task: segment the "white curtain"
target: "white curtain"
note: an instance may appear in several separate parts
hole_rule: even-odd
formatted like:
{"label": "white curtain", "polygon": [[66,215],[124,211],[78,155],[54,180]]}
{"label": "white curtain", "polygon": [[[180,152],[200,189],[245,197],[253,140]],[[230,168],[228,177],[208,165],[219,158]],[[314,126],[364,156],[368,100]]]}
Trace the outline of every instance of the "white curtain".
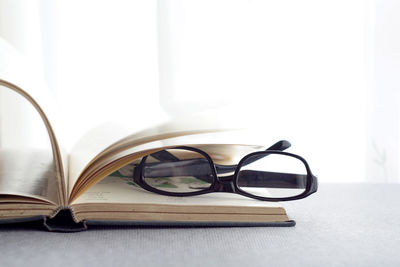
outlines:
{"label": "white curtain", "polygon": [[141,127],[149,125],[165,112],[172,115],[212,109],[229,110],[231,116],[263,125],[267,133],[265,143],[277,141],[268,139],[274,136],[289,139],[293,144],[292,152],[305,156],[321,181],[338,182],[399,182],[400,145],[399,132],[399,36],[400,20],[397,15],[400,7],[396,0],[372,1],[278,1],[212,0],[92,1],[44,1],[0,0],[0,35],[36,63],[47,83],[58,99],[65,129],[71,143],[86,129],[102,121],[116,116]]}
{"label": "white curtain", "polygon": [[[3,70],[10,67],[11,62],[16,64],[21,63],[21,66],[30,61],[35,68],[30,70],[36,76],[43,80],[43,63],[44,55],[41,41],[39,7],[37,1],[0,1],[0,56],[0,69]],[[0,117],[0,145],[10,147],[20,147],[35,143],[36,146],[48,145],[48,138],[42,137],[43,131],[29,131],[30,127],[34,127],[35,123],[40,123],[37,113],[27,117],[26,113],[32,109],[27,102],[21,98],[19,102],[12,92],[0,90],[0,115],[5,115]],[[17,130],[17,125],[24,125],[24,129]],[[24,55],[26,60],[21,60],[19,52]]]}
{"label": "white curtain", "polygon": [[369,99],[368,128],[368,145],[367,180],[375,182],[400,182],[400,78],[400,16],[398,15],[400,11],[400,2],[393,0],[375,1],[372,16],[374,21],[371,26],[374,30],[373,41],[373,46],[371,51],[373,63],[370,70],[371,84],[373,89]]}

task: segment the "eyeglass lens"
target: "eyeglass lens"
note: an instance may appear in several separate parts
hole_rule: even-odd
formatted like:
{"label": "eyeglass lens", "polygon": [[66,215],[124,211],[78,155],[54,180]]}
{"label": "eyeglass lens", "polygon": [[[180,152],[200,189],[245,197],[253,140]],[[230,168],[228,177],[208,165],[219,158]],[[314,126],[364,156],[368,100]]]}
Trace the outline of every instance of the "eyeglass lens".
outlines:
{"label": "eyeglass lens", "polygon": [[241,165],[238,175],[237,184],[239,188],[245,192],[259,197],[280,198],[284,198],[297,196],[301,194],[306,190],[307,176],[307,170],[305,164],[300,160],[294,157],[282,154],[272,154],[266,152],[262,158],[260,154],[248,157]]}
{"label": "eyeglass lens", "polygon": [[182,149],[167,149],[165,154],[169,154],[174,156],[167,159],[161,159],[158,157],[150,155],[145,159],[143,170],[143,179],[146,184],[158,190],[169,192],[182,193],[196,192],[207,189],[212,185],[214,178],[210,163],[204,155],[194,151]]}

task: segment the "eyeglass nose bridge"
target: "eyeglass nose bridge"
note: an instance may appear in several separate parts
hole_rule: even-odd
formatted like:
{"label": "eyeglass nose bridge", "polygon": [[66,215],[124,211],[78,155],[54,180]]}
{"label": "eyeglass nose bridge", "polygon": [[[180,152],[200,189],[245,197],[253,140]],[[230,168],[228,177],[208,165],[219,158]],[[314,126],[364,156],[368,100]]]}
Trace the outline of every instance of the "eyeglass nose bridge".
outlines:
{"label": "eyeglass nose bridge", "polygon": [[222,179],[220,176],[218,180],[217,178],[217,181],[214,186],[214,192],[220,192],[235,193],[236,191],[233,182],[232,177],[223,177]]}

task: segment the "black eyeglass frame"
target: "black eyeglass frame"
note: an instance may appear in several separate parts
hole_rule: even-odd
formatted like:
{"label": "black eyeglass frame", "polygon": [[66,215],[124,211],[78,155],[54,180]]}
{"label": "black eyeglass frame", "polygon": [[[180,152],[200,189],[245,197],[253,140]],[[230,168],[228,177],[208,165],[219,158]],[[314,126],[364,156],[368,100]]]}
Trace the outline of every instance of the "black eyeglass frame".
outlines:
{"label": "black eyeglass frame", "polygon": [[[213,180],[210,186],[202,190],[191,192],[172,192],[160,190],[147,184],[144,179],[143,171],[146,160],[148,156],[143,157],[140,163],[134,168],[133,179],[134,182],[144,189],[151,192],[163,195],[184,197],[185,196],[193,196],[216,192],[221,192],[236,193],[248,197],[264,201],[286,201],[302,199],[316,192],[318,188],[318,182],[317,177],[313,175],[309,166],[305,159],[298,155],[278,150],[269,150],[254,152],[247,155],[241,159],[237,165],[230,165],[227,167],[234,168],[234,175],[219,177],[217,174],[216,165],[207,153],[197,148],[185,146],[176,146],[168,149],[180,149],[192,151],[201,154],[209,162],[212,172]],[[304,192],[296,196],[274,198],[257,196],[244,191],[238,186],[238,176],[240,170],[248,158],[256,156],[256,158],[262,158],[272,154],[278,154],[296,158],[304,164],[307,172],[306,176],[306,184]],[[226,171],[229,168],[225,168]]]}

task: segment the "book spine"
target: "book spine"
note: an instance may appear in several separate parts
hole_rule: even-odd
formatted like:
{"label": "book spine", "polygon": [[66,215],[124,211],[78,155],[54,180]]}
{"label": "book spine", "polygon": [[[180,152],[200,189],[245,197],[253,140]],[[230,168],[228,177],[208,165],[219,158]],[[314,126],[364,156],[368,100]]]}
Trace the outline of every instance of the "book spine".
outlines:
{"label": "book spine", "polygon": [[85,222],[77,222],[74,219],[73,211],[68,207],[60,207],[60,208],[56,210],[53,216],[49,217],[45,217],[43,223],[44,227],[49,231],[56,232],[77,232],[87,230],[87,226]]}

